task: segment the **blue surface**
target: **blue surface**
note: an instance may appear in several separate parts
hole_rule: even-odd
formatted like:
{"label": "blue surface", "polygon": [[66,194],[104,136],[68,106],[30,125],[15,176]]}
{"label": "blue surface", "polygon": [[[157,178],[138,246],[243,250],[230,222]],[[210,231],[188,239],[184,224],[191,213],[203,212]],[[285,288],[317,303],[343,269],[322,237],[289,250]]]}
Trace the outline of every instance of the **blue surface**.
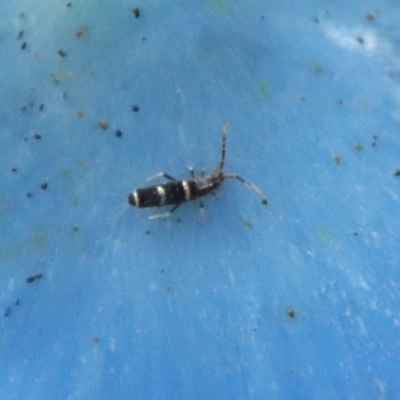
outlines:
{"label": "blue surface", "polygon": [[[0,16],[0,185],[0,371],[0,399],[396,399],[400,397],[399,369],[400,307],[400,200],[400,135],[400,2],[393,0],[343,2],[291,1],[141,1],[139,19],[131,11],[137,5],[124,1],[54,1],[4,2]],[[146,184],[146,178],[161,170],[186,179],[189,169],[215,168],[219,162],[222,121],[228,124],[226,172],[236,172],[262,188],[270,202],[263,207],[258,196],[235,181],[226,182],[216,195],[205,199],[206,214],[202,218],[197,202],[185,204],[169,219],[148,221],[154,211],[131,208],[125,201],[129,192]],[[106,131],[98,125],[101,120],[108,121]],[[26,280],[39,274],[44,275],[30,283]]]}

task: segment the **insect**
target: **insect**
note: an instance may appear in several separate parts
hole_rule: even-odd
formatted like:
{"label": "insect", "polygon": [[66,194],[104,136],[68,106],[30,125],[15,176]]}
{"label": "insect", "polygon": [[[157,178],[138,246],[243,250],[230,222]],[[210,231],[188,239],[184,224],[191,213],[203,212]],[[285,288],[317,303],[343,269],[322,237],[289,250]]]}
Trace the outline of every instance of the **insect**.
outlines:
{"label": "insect", "polygon": [[221,185],[225,179],[237,179],[259,195],[262,199],[262,204],[267,204],[268,202],[266,197],[258,187],[234,173],[224,173],[226,146],[227,124],[223,122],[222,129],[222,146],[221,157],[219,165],[216,169],[206,174],[203,170],[200,176],[195,176],[193,169],[190,168],[190,180],[179,180],[166,173],[161,172],[147,179],[148,180],[155,178],[162,177],[166,178],[169,182],[163,184],[137,189],[128,195],[128,201],[130,205],[140,208],[149,207],[156,207],[168,205],[173,205],[172,209],[168,212],[151,216],[148,218],[151,219],[169,217],[182,203],[193,200],[198,200],[203,211],[204,207],[201,198],[210,193],[214,193]]}

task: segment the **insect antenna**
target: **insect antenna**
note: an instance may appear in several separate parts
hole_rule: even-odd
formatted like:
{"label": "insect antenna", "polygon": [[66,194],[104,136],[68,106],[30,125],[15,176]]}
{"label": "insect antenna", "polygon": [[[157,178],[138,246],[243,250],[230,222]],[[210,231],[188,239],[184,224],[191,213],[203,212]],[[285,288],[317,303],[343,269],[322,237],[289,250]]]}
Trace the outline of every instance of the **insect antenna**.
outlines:
{"label": "insect antenna", "polygon": [[218,169],[219,171],[223,171],[225,163],[226,147],[226,140],[227,128],[227,124],[224,122],[222,126],[222,145],[221,160]]}
{"label": "insect antenna", "polygon": [[266,197],[263,193],[258,187],[251,183],[247,181],[243,178],[236,174],[235,174],[229,173],[231,174],[225,174],[224,176],[225,180],[226,178],[231,179],[236,179],[243,183],[244,184],[250,189],[252,190],[259,195],[262,199],[262,204],[268,204],[268,201]]}

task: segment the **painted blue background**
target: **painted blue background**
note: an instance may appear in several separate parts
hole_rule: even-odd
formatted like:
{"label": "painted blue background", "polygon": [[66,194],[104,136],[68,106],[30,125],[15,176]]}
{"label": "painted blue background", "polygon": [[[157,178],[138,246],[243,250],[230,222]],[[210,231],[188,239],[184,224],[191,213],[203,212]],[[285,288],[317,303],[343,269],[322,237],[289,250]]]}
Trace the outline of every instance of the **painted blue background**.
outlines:
{"label": "painted blue background", "polygon": [[[137,4],[114,0],[18,1],[0,5],[0,272],[0,399],[400,399],[400,250],[400,178],[395,174],[400,168],[400,2],[396,0],[339,1],[149,0]],[[161,170],[183,179],[188,177],[188,167],[213,169],[219,163],[222,121],[229,124],[226,171],[238,173],[265,191],[270,203],[263,207],[258,196],[236,181],[226,182],[216,195],[205,199],[206,214],[202,219],[197,202],[185,204],[169,219],[148,221],[152,211],[132,208],[125,201],[129,192],[146,184],[146,178]],[[44,276],[28,284],[27,278],[39,274]],[[140,17],[136,19],[131,8],[140,7]],[[100,120],[106,121],[109,129],[99,127]]]}

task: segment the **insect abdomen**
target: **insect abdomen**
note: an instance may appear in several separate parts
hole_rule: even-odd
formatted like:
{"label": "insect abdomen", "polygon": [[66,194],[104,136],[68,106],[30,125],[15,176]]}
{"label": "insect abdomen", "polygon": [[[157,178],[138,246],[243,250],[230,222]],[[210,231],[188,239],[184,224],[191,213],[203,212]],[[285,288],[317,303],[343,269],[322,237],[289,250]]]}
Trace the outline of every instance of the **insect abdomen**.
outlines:
{"label": "insect abdomen", "polygon": [[146,207],[153,207],[167,205],[178,204],[196,198],[196,183],[192,180],[190,181],[174,181],[164,184],[136,190],[128,196],[128,201],[132,206],[136,206],[141,208]]}

